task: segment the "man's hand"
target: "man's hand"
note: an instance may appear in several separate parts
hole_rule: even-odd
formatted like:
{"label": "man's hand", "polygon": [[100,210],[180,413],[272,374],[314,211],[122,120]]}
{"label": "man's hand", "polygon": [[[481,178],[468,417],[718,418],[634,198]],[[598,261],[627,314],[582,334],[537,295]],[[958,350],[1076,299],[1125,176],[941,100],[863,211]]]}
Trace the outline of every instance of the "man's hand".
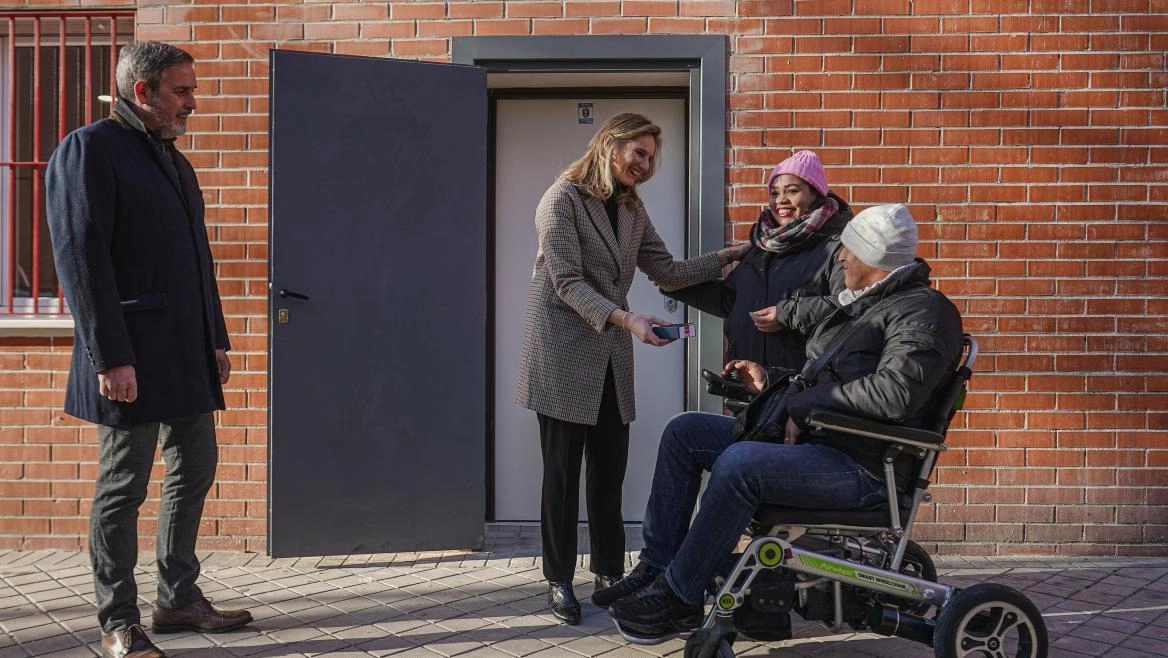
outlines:
{"label": "man's hand", "polygon": [[136,372],[132,363],[106,370],[98,373],[99,387],[99,393],[112,401],[130,403],[136,401],[138,394],[138,387],[136,379]]}
{"label": "man's hand", "polygon": [[760,365],[754,362],[746,360],[731,360],[724,368],[722,375],[726,377],[732,372],[736,370],[741,373],[741,381],[746,391],[752,394],[758,394],[766,387],[767,381],[765,369]]}
{"label": "man's hand", "polygon": [[771,306],[760,310],[750,312],[749,314],[756,327],[759,331],[768,333],[781,331],[785,327],[777,321],[777,306]]}
{"label": "man's hand", "polygon": [[218,367],[220,380],[221,384],[225,385],[228,381],[230,377],[232,366],[230,361],[224,349],[216,349],[215,354]]}
{"label": "man's hand", "polygon": [[786,425],[784,443],[791,444],[798,444],[798,440],[802,433],[802,431],[792,418],[788,417]]}

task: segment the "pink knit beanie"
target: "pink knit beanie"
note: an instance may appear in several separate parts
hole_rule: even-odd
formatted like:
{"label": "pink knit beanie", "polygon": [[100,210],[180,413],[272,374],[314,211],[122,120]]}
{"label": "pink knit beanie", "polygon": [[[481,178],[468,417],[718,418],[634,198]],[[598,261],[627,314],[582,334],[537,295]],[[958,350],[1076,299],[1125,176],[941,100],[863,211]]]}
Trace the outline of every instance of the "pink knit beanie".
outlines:
{"label": "pink knit beanie", "polygon": [[768,193],[773,180],[784,174],[794,175],[805,181],[823,196],[827,196],[830,191],[821,161],[813,151],[803,150],[795,153],[775,167],[768,178],[767,183]]}

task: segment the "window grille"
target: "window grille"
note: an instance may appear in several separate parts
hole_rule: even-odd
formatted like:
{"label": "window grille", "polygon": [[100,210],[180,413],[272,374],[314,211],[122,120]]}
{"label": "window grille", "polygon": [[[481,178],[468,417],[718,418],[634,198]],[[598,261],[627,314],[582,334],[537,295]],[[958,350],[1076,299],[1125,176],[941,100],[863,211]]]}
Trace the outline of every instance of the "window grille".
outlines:
{"label": "window grille", "polygon": [[71,130],[108,115],[111,99],[116,95],[114,77],[117,48],[133,40],[134,12],[77,10],[49,12],[0,12],[0,316],[20,314],[50,315],[67,313],[55,272],[45,214],[44,171],[53,149]]}

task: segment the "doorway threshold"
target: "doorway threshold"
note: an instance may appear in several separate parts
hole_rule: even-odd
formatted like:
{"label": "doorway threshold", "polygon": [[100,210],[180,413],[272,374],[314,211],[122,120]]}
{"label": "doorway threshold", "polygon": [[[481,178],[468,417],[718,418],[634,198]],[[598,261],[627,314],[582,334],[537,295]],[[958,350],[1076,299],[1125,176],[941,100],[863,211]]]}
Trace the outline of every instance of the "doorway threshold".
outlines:
{"label": "doorway threshold", "polygon": [[[483,551],[495,554],[509,554],[517,556],[529,555],[536,556],[540,554],[541,543],[540,526],[539,522],[489,522],[484,525],[484,544]],[[626,552],[639,551],[643,546],[641,523],[625,523]],[[583,556],[590,552],[590,543],[587,523],[579,523],[577,531],[578,553]]]}

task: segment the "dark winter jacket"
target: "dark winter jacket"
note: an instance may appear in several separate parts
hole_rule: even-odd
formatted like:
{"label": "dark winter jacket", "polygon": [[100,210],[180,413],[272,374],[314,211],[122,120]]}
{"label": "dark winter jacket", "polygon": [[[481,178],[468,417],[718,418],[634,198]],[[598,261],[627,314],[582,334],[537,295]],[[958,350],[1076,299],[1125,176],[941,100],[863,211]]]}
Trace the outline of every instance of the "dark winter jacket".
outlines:
{"label": "dark winter jacket", "polygon": [[[930,397],[952,372],[961,353],[962,323],[958,309],[941,293],[929,287],[929,266],[919,258],[916,264],[896,273],[878,289],[836,312],[808,339],[808,371],[814,370],[814,360],[834,347],[835,339],[857,323],[842,347],[824,368],[807,383],[808,388],[790,397],[787,408],[791,418],[807,432],[807,418],[813,410],[832,411],[916,428],[933,429],[937,410],[926,408]],[[882,458],[888,445],[877,440],[830,433],[821,435],[805,433],[804,441],[831,446],[851,456],[858,464],[874,475],[882,474]],[[910,462],[897,463],[897,479],[902,487],[910,480]],[[878,312],[873,308],[889,297],[897,300]]]}
{"label": "dark winter jacket", "polygon": [[[806,334],[835,308],[827,298],[843,289],[843,271],[836,259],[840,248],[839,234],[852,216],[851,208],[842,199],[835,197],[840,209],[814,234],[801,243],[796,250],[778,255],[753,247],[726,278],[664,293],[699,310],[725,319],[724,332],[727,342],[725,360],[748,359],[769,368],[801,369],[805,361]],[[748,313],[772,306],[778,307],[777,319],[786,328],[777,332],[761,332],[755,326]]]}
{"label": "dark winter jacket", "polygon": [[[59,278],[75,322],[74,346],[65,404],[65,412],[101,425],[120,426],[177,419],[210,412],[225,407],[214,350],[229,348],[204,220],[204,202],[193,168],[182,154],[146,131],[129,108],[118,102],[119,118],[104,119],[70,133],[51,156],[46,175],[47,215]],[[100,394],[97,372],[133,363],[140,397],[133,403],[112,402]]]}

